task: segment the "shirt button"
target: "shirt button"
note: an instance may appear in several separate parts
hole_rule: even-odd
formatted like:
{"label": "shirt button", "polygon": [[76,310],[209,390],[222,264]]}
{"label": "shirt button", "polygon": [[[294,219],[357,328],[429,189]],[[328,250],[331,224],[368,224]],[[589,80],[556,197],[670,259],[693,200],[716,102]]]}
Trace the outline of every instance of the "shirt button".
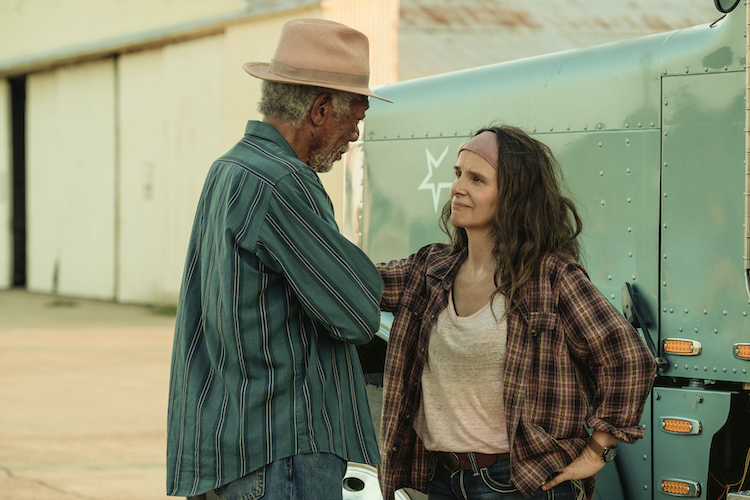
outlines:
{"label": "shirt button", "polygon": [[397,451],[397,447],[395,445],[392,449],[393,452],[396,452]]}

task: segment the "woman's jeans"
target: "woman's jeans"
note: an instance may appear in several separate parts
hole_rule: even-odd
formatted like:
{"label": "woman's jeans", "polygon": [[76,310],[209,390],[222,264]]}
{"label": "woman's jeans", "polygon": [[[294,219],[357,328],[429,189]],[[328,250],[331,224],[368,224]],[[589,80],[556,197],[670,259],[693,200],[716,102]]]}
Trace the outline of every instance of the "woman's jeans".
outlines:
{"label": "woman's jeans", "polygon": [[324,453],[298,455],[275,461],[256,471],[215,490],[216,495],[222,500],[331,500],[342,499],[342,484],[347,465],[345,461],[335,455]]}
{"label": "woman's jeans", "polygon": [[[451,473],[432,455],[430,466],[430,475],[428,487],[428,500],[526,500],[523,494],[510,484],[510,460],[501,460],[486,468],[474,471],[470,470],[459,470]],[[565,481],[549,491],[537,490],[530,500],[575,500],[582,497],[582,483],[578,481]]]}

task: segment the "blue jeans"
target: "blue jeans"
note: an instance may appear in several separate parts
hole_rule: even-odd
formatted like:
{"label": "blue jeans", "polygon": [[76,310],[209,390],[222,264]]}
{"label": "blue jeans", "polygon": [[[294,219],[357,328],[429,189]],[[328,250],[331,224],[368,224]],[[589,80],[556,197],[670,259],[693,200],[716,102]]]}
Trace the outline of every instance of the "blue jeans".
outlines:
{"label": "blue jeans", "polygon": [[[471,470],[460,470],[453,472],[448,471],[433,455],[428,486],[428,500],[526,500],[523,494],[510,484],[510,460],[502,460],[484,469],[478,469],[476,474]],[[548,491],[539,490],[528,500],[575,500],[582,497],[582,485],[580,481],[571,482],[567,481]]]}
{"label": "blue jeans", "polygon": [[342,500],[342,483],[347,466],[344,460],[334,455],[325,453],[298,455],[275,461],[258,470],[215,490],[216,495],[222,500]]}

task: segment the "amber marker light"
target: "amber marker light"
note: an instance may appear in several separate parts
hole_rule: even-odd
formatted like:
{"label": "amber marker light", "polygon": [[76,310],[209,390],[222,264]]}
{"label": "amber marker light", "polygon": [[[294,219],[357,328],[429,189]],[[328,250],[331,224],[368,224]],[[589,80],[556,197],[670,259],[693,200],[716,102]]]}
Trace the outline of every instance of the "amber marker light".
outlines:
{"label": "amber marker light", "polygon": [[745,343],[740,345],[739,343],[733,345],[734,351],[734,356],[739,359],[750,360],[750,344]]}
{"label": "amber marker light", "polygon": [[665,339],[663,342],[663,351],[666,353],[679,355],[694,356],[700,354],[702,349],[701,343],[698,341],[686,339]]}
{"label": "amber marker light", "polygon": [[695,420],[676,417],[661,417],[661,426],[664,431],[675,434],[680,434],[699,435],[702,431],[702,422]]}
{"label": "amber marker light", "polygon": [[662,479],[661,484],[661,491],[670,495],[688,497],[698,497],[700,494],[700,486],[698,483],[690,481],[675,479]]}

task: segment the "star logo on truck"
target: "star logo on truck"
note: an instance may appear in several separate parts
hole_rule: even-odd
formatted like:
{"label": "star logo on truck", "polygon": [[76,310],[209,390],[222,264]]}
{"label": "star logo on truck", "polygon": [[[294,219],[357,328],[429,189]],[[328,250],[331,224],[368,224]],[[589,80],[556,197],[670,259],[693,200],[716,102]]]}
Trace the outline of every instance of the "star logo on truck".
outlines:
{"label": "star logo on truck", "polygon": [[427,163],[427,174],[418,188],[418,190],[428,190],[432,192],[432,195],[435,213],[437,213],[440,198],[441,190],[445,188],[449,190],[453,183],[447,182],[437,182],[431,181],[433,174],[445,157],[448,151],[448,147],[447,145],[437,160],[434,157],[427,148],[425,148]]}

